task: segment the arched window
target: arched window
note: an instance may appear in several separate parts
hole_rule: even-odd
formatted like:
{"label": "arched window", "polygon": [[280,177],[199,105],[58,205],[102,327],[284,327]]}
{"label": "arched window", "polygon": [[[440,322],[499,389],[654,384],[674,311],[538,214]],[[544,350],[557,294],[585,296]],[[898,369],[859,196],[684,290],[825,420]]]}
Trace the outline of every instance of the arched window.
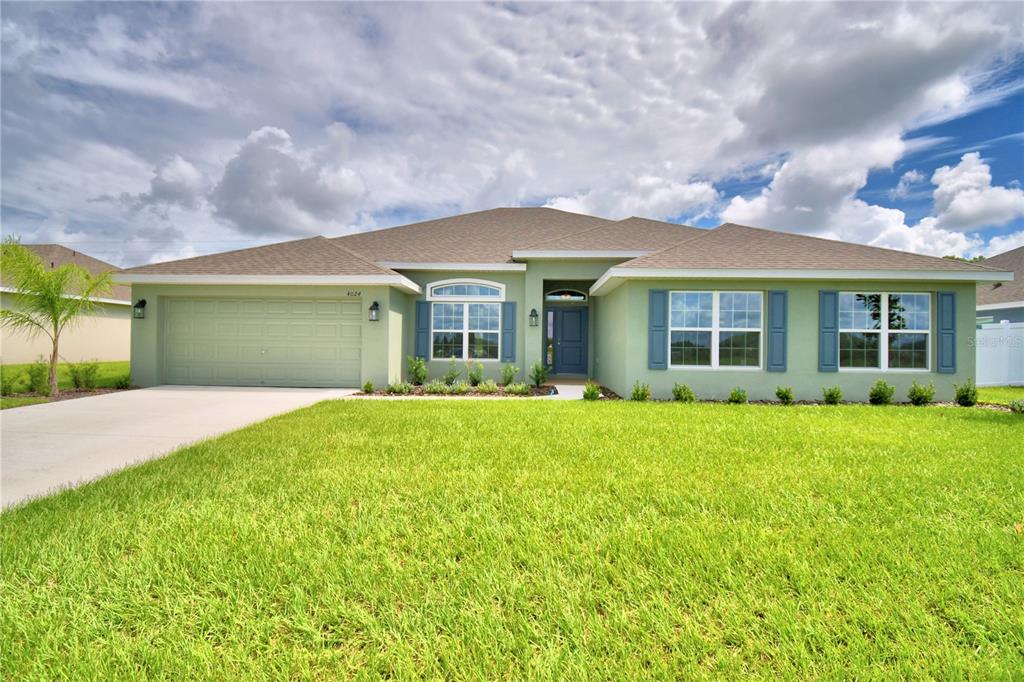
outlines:
{"label": "arched window", "polygon": [[431,359],[437,359],[498,360],[500,355],[501,303],[505,297],[505,288],[502,284],[481,280],[446,280],[430,284],[427,288],[427,298],[431,302]]}
{"label": "arched window", "polygon": [[587,301],[587,294],[581,291],[572,289],[560,289],[549,292],[545,295],[545,300],[551,302],[583,302]]}

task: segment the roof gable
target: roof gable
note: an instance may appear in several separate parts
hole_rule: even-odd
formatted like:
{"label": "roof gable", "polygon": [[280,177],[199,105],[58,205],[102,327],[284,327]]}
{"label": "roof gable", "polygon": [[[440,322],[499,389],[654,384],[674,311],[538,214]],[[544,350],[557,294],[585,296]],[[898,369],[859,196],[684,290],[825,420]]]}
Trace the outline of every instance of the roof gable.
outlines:
{"label": "roof gable", "polygon": [[[66,264],[74,264],[95,275],[105,272],[118,272],[119,268],[111,264],[60,244],[24,244],[23,246],[37,255],[49,271]],[[115,284],[104,298],[126,301],[130,300],[130,287]]]}
{"label": "roof gable", "polygon": [[984,305],[1018,302],[1024,301],[1024,246],[1023,246],[983,260],[986,266],[1014,272],[1014,281],[979,285],[977,293],[977,304]]}

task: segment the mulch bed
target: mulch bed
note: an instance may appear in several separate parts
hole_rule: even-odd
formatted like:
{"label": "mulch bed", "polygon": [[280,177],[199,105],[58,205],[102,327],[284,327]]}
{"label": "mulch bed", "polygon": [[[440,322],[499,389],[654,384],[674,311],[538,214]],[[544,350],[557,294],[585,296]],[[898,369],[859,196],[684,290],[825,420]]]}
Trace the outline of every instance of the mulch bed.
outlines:
{"label": "mulch bed", "polygon": [[543,385],[539,388],[530,386],[530,392],[524,395],[516,394],[505,394],[504,387],[499,386],[496,393],[481,393],[472,388],[469,392],[458,394],[452,393],[439,394],[426,392],[423,386],[413,386],[412,391],[408,393],[389,393],[385,391],[375,391],[371,393],[360,392],[359,395],[391,397],[401,397],[414,396],[454,398],[471,397],[475,398],[504,397],[512,398],[521,397],[537,397],[557,394],[557,389],[551,385]]}
{"label": "mulch bed", "polygon": [[130,389],[101,388],[93,389],[75,389],[61,389],[57,396],[51,398],[47,395],[34,393],[19,393],[10,395],[4,397],[13,398],[47,398],[49,402],[61,401],[87,397],[117,392]]}

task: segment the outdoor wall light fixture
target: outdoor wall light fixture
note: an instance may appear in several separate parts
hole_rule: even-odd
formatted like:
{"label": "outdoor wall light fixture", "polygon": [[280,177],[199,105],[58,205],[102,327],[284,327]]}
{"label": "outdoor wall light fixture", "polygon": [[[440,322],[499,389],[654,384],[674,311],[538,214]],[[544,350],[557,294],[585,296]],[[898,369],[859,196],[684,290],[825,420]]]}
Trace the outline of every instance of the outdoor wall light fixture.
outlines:
{"label": "outdoor wall light fixture", "polygon": [[369,318],[368,318],[370,322],[375,322],[379,320],[379,313],[380,307],[378,302],[374,301],[369,308]]}
{"label": "outdoor wall light fixture", "polygon": [[144,319],[145,315],[146,299],[140,299],[133,305],[133,317],[136,319]]}
{"label": "outdoor wall light fixture", "polygon": [[529,325],[532,327],[537,327],[539,324],[539,316],[538,312],[535,308],[530,311],[529,317]]}

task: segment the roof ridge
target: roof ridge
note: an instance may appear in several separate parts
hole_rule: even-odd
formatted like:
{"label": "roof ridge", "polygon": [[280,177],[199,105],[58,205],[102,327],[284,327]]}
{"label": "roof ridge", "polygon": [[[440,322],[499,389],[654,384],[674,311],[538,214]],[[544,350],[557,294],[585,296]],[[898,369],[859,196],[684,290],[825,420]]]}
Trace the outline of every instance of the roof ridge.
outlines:
{"label": "roof ridge", "polygon": [[[908,256],[935,261],[942,261],[949,260],[942,257],[926,255],[914,252],[847,241],[839,239],[834,239],[788,231],[757,227],[730,222],[726,222],[716,227],[711,232],[724,228],[731,227],[816,240],[833,244],[837,243]],[[998,271],[998,269],[963,261],[953,261],[963,266],[989,271]]]}
{"label": "roof ridge", "polygon": [[[582,230],[544,239],[530,244],[522,250],[530,250],[537,246],[542,245],[546,243],[587,234],[595,230],[608,227],[608,224],[616,224],[622,221],[615,221],[597,216],[586,216],[596,220],[605,221],[602,223]],[[574,214],[577,215],[587,215],[585,214]],[[572,212],[562,211],[566,213]],[[553,210],[560,210],[558,209],[550,209]]]}
{"label": "roof ridge", "polygon": [[627,265],[635,261],[651,257],[682,245],[682,244],[705,238],[712,234],[717,228],[708,229],[704,228],[693,227],[693,229],[701,231],[701,234],[691,234],[686,238],[641,256],[622,263],[621,265]]}
{"label": "roof ridge", "polygon": [[220,256],[234,254],[266,248],[275,247],[318,239],[327,239],[320,235],[314,235],[312,236],[248,247],[226,251],[221,251],[213,253],[194,256],[186,258],[170,260],[144,264],[124,269],[121,272],[130,272],[139,268],[147,267],[171,263],[179,263],[193,261],[214,256]]}
{"label": "roof ridge", "polygon": [[333,238],[328,238],[318,235],[317,237],[326,241],[328,245],[345,253],[388,274],[400,274],[390,268],[385,267],[356,252],[333,241]]}

